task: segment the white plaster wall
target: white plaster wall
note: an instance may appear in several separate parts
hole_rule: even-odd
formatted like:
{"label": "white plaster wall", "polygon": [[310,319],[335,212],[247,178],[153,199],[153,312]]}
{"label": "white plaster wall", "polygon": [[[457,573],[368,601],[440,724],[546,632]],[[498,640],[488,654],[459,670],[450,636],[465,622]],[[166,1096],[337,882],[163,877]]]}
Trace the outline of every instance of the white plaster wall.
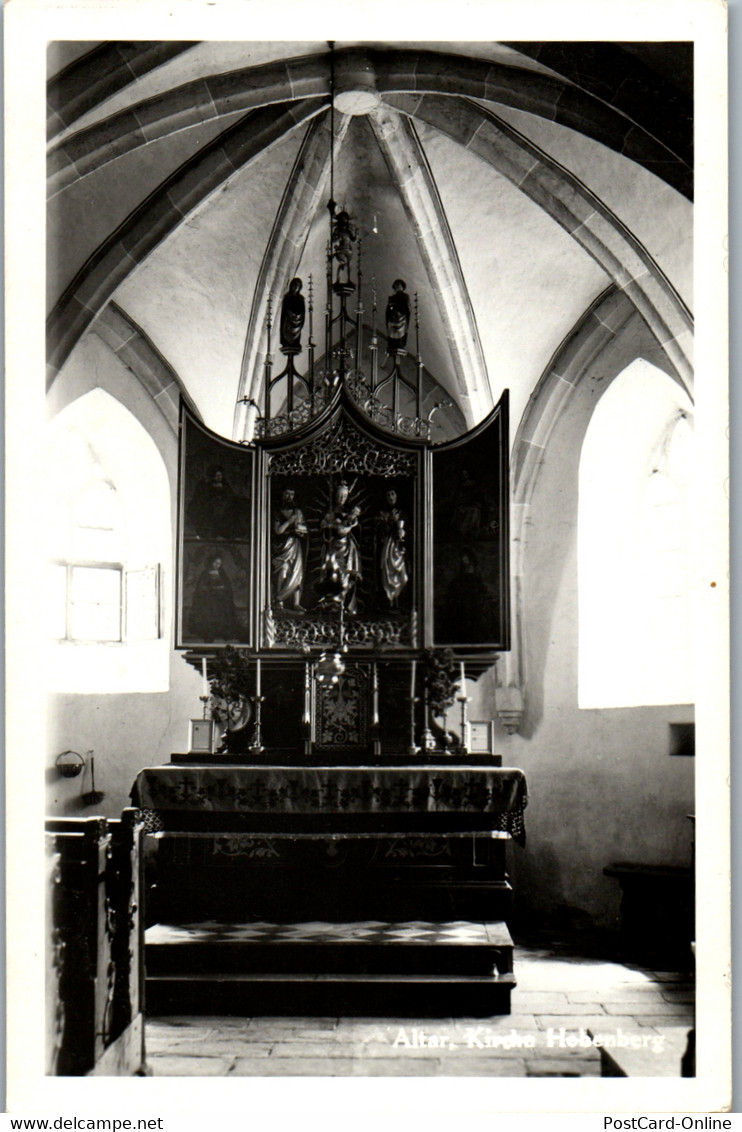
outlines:
{"label": "white plaster wall", "polygon": [[[557,919],[569,925],[591,924],[608,929],[617,925],[620,899],[619,882],[603,876],[603,868],[614,862],[690,865],[691,853],[695,758],[670,756],[670,722],[693,722],[692,706],[679,706],[586,710],[578,708],[577,481],[582,440],[597,399],[596,384],[588,375],[576,388],[566,410],[554,427],[533,494],[524,555],[526,712],[520,734],[510,736],[496,723],[496,750],[503,754],[503,764],[521,767],[527,776],[530,800],[526,813],[527,845],[510,849],[516,912],[526,920]],[[596,362],[601,373],[619,372],[637,350],[636,319],[632,321]],[[490,670],[475,684],[469,682],[470,719],[494,718],[494,670]]]}
{"label": "white plaster wall", "polygon": [[[169,691],[149,694],[53,694],[48,697],[46,717],[46,808],[50,815],[119,817],[122,808],[130,804],[129,791],[140,768],[169,761],[171,752],[187,750],[190,718],[200,715],[201,677],[171,647],[169,661]],[[48,406],[52,414],[91,389],[100,387],[121,401],[148,431],[164,460],[170,486],[171,549],[170,560],[164,564],[165,632],[172,643],[177,493],[177,439],[141,383],[97,336],[91,333],[84,338],[56,380]],[[94,750],[96,790],[106,794],[101,804],[86,808],[80,796],[91,789],[89,765],[77,779],[61,779],[53,764],[58,754],[70,748],[82,754]]]}

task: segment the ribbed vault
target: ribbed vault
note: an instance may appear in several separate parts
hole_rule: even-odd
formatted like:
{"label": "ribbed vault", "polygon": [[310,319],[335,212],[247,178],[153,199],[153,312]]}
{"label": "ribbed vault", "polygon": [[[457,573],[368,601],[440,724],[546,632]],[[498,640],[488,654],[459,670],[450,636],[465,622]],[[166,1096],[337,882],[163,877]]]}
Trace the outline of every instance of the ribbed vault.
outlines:
{"label": "ribbed vault", "polygon": [[[365,83],[370,59],[379,93],[430,93],[463,95],[528,110],[581,131],[658,173],[686,195],[692,191],[692,178],[688,162],[638,122],[579,87],[555,78],[487,61],[434,52],[392,50],[382,53],[361,48],[337,52],[335,67],[346,64],[346,80],[352,89],[354,60]],[[168,133],[238,109],[247,110],[277,102],[330,95],[330,54],[326,54],[209,76],[143,101],[60,142],[50,153],[50,191],[56,191],[122,153]]]}
{"label": "ribbed vault", "polygon": [[[261,400],[268,295],[276,308],[292,276],[313,280],[317,355],[321,355],[330,170],[334,166],[334,197],[352,214],[363,249],[363,318],[383,333],[384,303],[394,278],[404,277],[420,309],[419,351],[431,386],[445,392],[469,426],[477,422],[510,387],[514,430],[555,353],[610,285],[650,329],[670,372],[692,389],[692,317],[678,290],[688,297],[692,142],[688,76],[674,77],[670,63],[690,58],[681,46],[643,53],[636,45],[491,45],[344,44],[331,53],[320,44],[263,45],[215,44],[97,43],[91,51],[60,50],[59,57],[75,60],[51,78],[49,89],[50,288],[48,331],[50,383],[91,328],[119,353],[114,325],[128,318],[183,389],[210,428],[241,441],[246,435],[244,399]],[[590,181],[610,150],[611,207]],[[329,114],[334,73],[335,111]]]}
{"label": "ribbed vault", "polygon": [[50,353],[49,362],[52,373],[58,370],[82,333],[126,277],[195,208],[253,157],[280,139],[284,134],[317,113],[316,102],[311,101],[268,107],[252,112],[164,181],[92,255],[55,306],[48,323]]}

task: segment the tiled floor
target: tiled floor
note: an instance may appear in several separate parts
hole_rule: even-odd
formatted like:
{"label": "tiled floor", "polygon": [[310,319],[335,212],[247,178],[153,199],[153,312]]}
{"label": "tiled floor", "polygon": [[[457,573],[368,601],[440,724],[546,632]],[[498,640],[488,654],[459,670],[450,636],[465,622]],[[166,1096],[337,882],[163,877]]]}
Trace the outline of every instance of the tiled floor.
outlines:
{"label": "tiled floor", "polygon": [[641,1060],[647,1076],[670,1076],[677,1059],[668,1052],[682,1045],[694,1016],[694,988],[685,976],[620,965],[601,960],[568,958],[545,950],[515,948],[516,983],[510,1015],[488,1019],[301,1018],[295,1017],[163,1017],[147,1020],[148,1065],[154,1076],[433,1076],[563,1077],[600,1075],[600,1055],[590,1036],[603,1035],[606,1042],[629,1042],[647,1053]]}

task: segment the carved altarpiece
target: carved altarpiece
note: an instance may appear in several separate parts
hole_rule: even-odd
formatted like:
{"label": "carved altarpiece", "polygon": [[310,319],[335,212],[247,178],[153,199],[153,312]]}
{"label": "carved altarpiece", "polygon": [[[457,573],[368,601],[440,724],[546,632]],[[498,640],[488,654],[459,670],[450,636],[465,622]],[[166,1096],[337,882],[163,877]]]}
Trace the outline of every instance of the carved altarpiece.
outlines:
{"label": "carved altarpiece", "polygon": [[[507,462],[507,393],[483,424],[455,441],[433,446],[427,438],[388,433],[365,414],[344,382],[317,415],[287,435],[261,436],[241,446],[211,434],[183,408],[181,420],[178,640],[194,664],[228,644],[245,649],[262,664],[264,746],[299,753],[398,753],[409,747],[413,661],[420,662],[426,649],[448,646],[474,677],[509,646]],[[344,672],[335,683],[322,684],[322,661],[339,654]],[[418,680],[415,732],[422,730],[422,689]]]}

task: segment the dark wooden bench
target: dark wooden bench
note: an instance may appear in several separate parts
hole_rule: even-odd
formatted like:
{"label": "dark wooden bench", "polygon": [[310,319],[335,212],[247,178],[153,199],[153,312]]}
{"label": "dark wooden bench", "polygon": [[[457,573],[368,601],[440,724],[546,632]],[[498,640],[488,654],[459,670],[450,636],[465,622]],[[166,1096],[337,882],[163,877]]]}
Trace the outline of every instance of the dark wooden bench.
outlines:
{"label": "dark wooden bench", "polygon": [[620,958],[661,969],[682,970],[691,969],[693,964],[691,942],[695,938],[694,907],[695,891],[693,871],[690,867],[660,864],[614,863],[604,869],[604,875],[619,882],[622,890],[619,941]]}

